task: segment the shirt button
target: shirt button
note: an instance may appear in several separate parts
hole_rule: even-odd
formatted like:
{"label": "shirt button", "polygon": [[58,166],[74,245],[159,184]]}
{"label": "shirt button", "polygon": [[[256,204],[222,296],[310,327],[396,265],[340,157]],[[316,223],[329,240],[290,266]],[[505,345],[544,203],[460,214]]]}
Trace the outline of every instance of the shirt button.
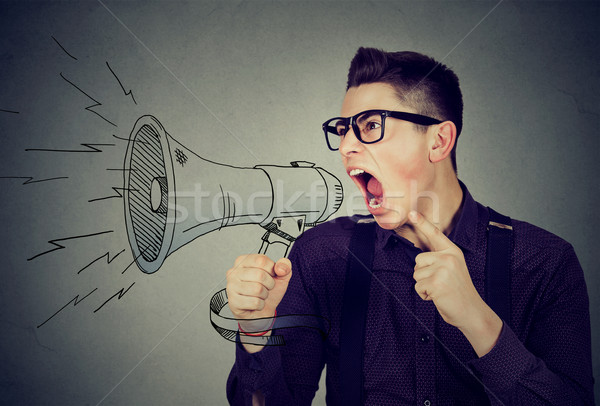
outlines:
{"label": "shirt button", "polygon": [[424,402],[424,406],[430,406],[431,404],[430,400],[426,399]]}
{"label": "shirt button", "polygon": [[425,333],[420,336],[420,339],[421,343],[427,344],[430,340],[430,336],[429,335]]}

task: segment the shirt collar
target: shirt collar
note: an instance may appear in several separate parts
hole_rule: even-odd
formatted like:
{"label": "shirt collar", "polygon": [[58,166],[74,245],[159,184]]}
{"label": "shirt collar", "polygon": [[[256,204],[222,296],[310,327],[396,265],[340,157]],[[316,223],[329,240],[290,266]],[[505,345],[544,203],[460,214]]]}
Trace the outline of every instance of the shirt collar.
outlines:
{"label": "shirt collar", "polygon": [[[459,217],[454,227],[448,236],[450,240],[464,250],[472,251],[475,247],[478,218],[478,207],[476,202],[462,181],[458,180],[463,193],[463,199],[461,204]],[[401,242],[414,249],[414,244],[408,240],[398,235],[392,230],[387,230],[377,227],[377,236],[376,245],[377,249],[382,249],[391,244],[395,244]]]}

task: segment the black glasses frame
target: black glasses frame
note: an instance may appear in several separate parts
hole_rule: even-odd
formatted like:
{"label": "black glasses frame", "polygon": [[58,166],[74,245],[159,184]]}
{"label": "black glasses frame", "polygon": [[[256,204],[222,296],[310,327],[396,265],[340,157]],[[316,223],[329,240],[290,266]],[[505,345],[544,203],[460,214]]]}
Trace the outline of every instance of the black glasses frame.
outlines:
{"label": "black glasses frame", "polygon": [[[438,124],[443,122],[434,118],[418,114],[397,111],[381,110],[375,109],[377,110],[367,110],[350,117],[335,117],[326,121],[322,126],[329,150],[336,151],[340,149],[332,147],[330,142],[328,133],[340,137],[346,134],[351,126],[356,137],[361,143],[368,144],[373,144],[383,139],[385,130],[385,121],[386,117],[394,118],[414,123],[420,125],[428,126]],[[377,113],[381,115],[381,135],[379,139],[372,141],[365,141],[361,138],[360,131],[356,122],[357,118],[368,113]],[[335,121],[336,125],[340,122],[343,124],[345,129],[344,134],[339,134],[337,130],[337,126],[331,126],[330,124]]]}

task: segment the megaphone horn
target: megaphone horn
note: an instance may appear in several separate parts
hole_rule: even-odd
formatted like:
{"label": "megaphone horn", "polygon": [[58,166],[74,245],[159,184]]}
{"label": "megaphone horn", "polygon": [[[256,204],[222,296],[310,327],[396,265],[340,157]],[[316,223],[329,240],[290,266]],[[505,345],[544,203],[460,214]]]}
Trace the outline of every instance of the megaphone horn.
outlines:
{"label": "megaphone horn", "polygon": [[299,232],[303,231],[304,225],[312,225],[326,220],[339,209],[343,198],[341,182],[335,176],[311,163],[302,161],[292,162],[290,166],[260,165],[251,168],[237,167],[208,160],[188,149],[172,137],[155,117],[146,114],[137,120],[130,135],[124,163],[124,203],[125,219],[129,241],[138,266],[144,273],[153,273],[159,269],[168,255],[200,236],[223,227],[245,224],[257,224],[271,231],[276,231],[278,220],[291,217],[297,218]]}

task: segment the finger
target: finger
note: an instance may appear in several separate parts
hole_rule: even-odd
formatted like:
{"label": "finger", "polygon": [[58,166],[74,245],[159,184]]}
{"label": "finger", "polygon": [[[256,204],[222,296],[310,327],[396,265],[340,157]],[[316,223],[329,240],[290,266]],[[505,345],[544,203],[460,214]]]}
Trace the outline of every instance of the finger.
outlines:
{"label": "finger", "polygon": [[429,301],[433,300],[433,296],[431,294],[430,290],[428,290],[428,285],[427,280],[423,280],[418,282],[415,284],[415,290],[420,297],[424,300]]}
{"label": "finger", "polygon": [[422,232],[429,241],[428,247],[430,251],[439,251],[453,246],[454,244],[439,229],[421,214],[415,211],[411,211],[409,214],[409,218],[415,228]]}
{"label": "finger", "polygon": [[251,254],[247,254],[245,255],[241,255],[236,258],[234,264],[234,268],[240,266]]}
{"label": "finger", "polygon": [[286,258],[282,258],[277,261],[277,262],[274,267],[275,274],[279,277],[284,277],[291,273],[292,267],[291,261]]}
{"label": "finger", "polygon": [[265,305],[265,300],[257,297],[246,296],[238,295],[231,299],[230,305],[240,310],[247,311],[259,311],[263,309]]}
{"label": "finger", "polygon": [[260,298],[266,300],[269,294],[267,289],[261,284],[257,282],[247,282],[238,286],[235,290],[239,295]]}
{"label": "finger", "polygon": [[273,289],[275,285],[275,281],[272,275],[261,268],[243,268],[239,273],[238,279],[242,282],[255,282],[259,283],[269,290]]}
{"label": "finger", "polygon": [[243,267],[250,267],[261,268],[273,276],[275,276],[273,269],[274,263],[270,258],[265,255],[259,254],[249,254],[240,256],[235,260],[234,267],[242,266]]}
{"label": "finger", "polygon": [[438,261],[438,258],[437,253],[433,252],[425,252],[418,254],[415,258],[415,270],[421,268],[433,265],[434,264]]}
{"label": "finger", "polygon": [[424,268],[415,269],[413,276],[414,280],[418,282],[424,279],[431,277],[436,272],[436,268],[433,266],[422,267]]}

